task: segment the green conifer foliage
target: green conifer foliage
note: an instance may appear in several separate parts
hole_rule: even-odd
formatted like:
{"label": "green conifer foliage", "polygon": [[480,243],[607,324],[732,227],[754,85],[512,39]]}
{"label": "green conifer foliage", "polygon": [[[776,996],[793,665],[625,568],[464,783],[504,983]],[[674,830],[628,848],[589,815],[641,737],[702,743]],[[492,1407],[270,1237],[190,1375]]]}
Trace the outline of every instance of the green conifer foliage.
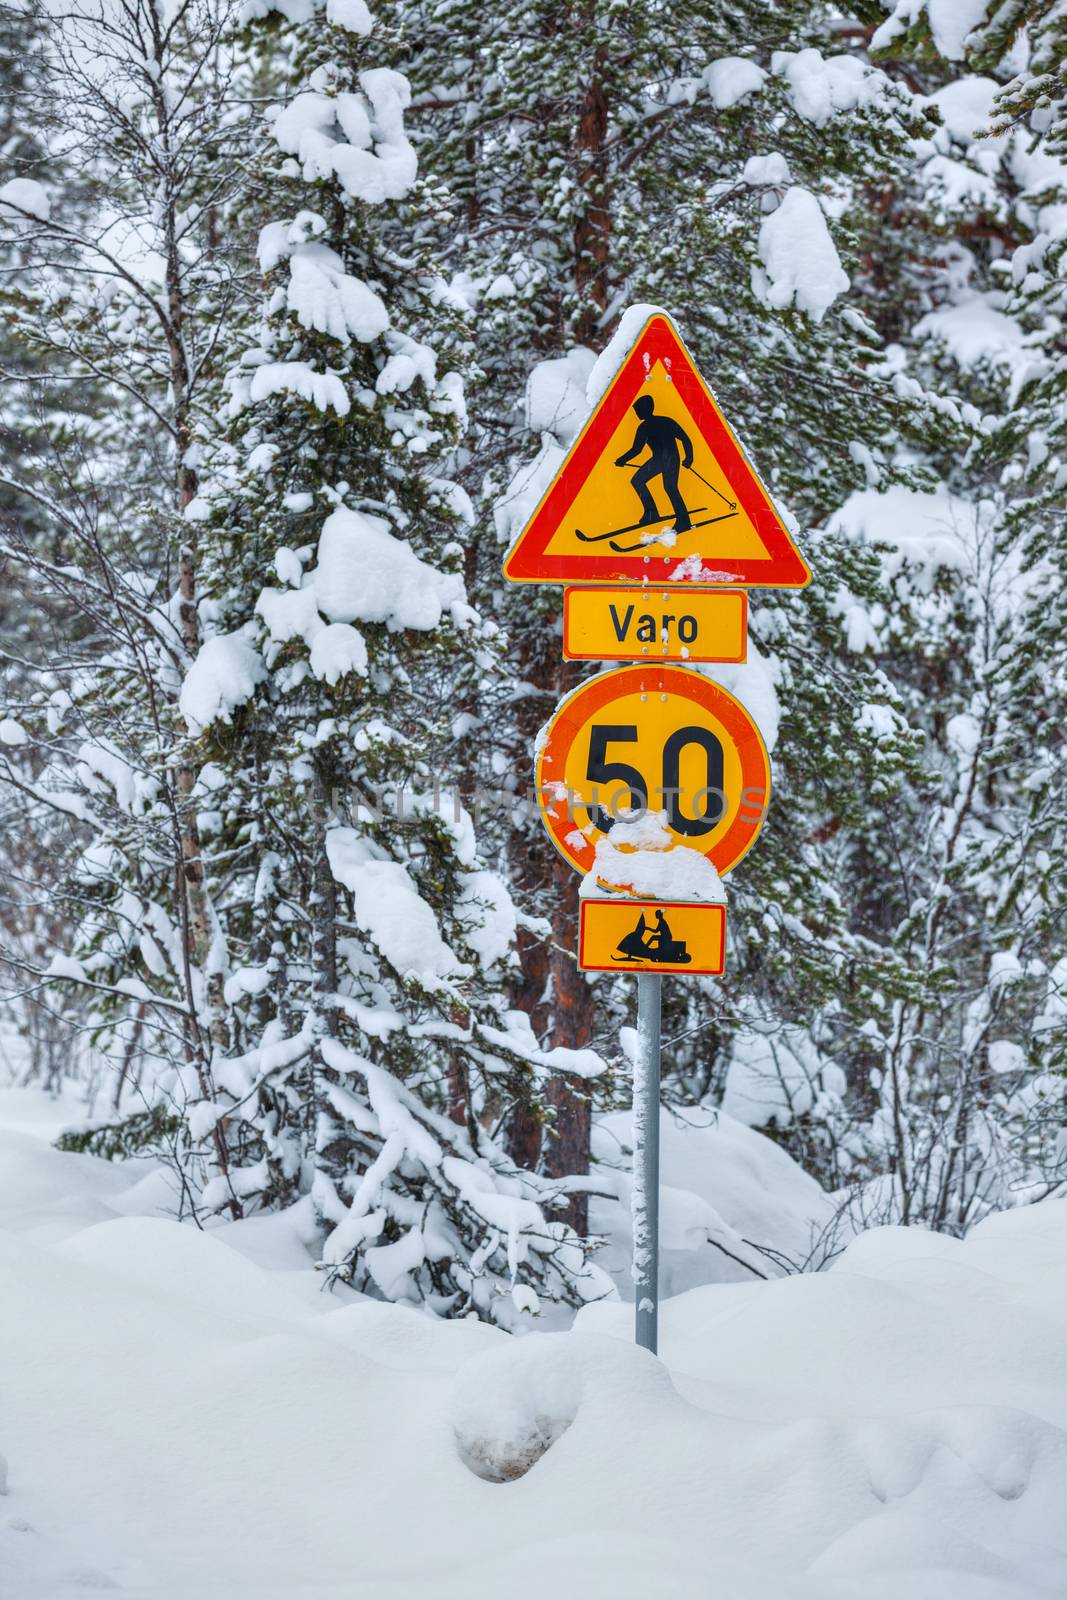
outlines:
{"label": "green conifer foliage", "polygon": [[491,1135],[506,1103],[538,1069],[540,1052],[524,1018],[510,1015],[502,992],[516,919],[505,887],[482,861],[457,786],[465,724],[460,708],[497,662],[499,632],[468,606],[462,576],[471,505],[449,470],[466,420],[461,368],[467,328],[430,252],[435,193],[419,181],[403,125],[409,86],[397,72],[371,65],[361,17],[342,27],[320,15],[282,32],[292,65],[254,176],[266,300],[236,333],[219,408],[227,420],[205,434],[205,482],[186,514],[200,524],[209,633],[181,691],[212,822],[213,893],[232,966],[226,985],[226,1098],[204,1117],[222,1114],[241,1146],[235,1165],[206,1191],[209,1206],[235,1188],[246,1205],[294,1201],[309,1189],[326,1232],[323,1263],[329,1272],[384,1296],[507,1320],[536,1307],[538,1294],[570,1300],[597,1281],[567,1227],[545,1215],[554,1187],[514,1170]]}

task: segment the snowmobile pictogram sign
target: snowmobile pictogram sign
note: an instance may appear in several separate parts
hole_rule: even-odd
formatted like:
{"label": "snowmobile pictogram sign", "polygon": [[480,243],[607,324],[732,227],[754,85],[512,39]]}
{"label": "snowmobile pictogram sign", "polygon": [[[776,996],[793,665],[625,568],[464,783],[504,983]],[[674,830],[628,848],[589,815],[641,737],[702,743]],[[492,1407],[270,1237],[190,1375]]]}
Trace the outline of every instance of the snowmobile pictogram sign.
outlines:
{"label": "snowmobile pictogram sign", "polygon": [[651,317],[579,435],[554,480],[505,561],[504,576],[512,581],[557,583],[677,581],[762,587],[803,587],[811,574],[752,466],[669,320],[659,313]]}
{"label": "snowmobile pictogram sign", "polygon": [[669,974],[678,973],[719,976],[725,971],[726,906],[719,904],[623,899],[582,899],[580,906],[578,965],[582,971],[633,971]]}

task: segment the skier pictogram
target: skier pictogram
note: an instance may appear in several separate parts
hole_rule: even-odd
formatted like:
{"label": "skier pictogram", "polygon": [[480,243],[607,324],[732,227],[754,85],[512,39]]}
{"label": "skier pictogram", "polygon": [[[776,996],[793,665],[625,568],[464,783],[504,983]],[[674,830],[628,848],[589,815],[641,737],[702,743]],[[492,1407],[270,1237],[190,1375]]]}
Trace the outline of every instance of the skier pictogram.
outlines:
{"label": "skier pictogram", "polygon": [[657,908],[654,928],[649,929],[642,911],[633,930],[619,941],[613,961],[638,961],[651,960],[662,964],[689,965],[691,958],[684,942],[675,939],[662,909]]}
{"label": "skier pictogram", "polygon": [[673,511],[675,531],[682,534],[691,528],[692,520],[679,491],[679,449],[682,467],[691,468],[693,463],[693,444],[687,432],[671,418],[657,415],[652,395],[641,395],[631,408],[640,420],[630,449],[614,461],[617,467],[627,467],[646,447],[650,455],[631,477],[631,484],[640,501],[643,515],[642,526],[661,521],[660,513],[648,486],[653,479],[660,478]]}
{"label": "skier pictogram", "polygon": [[[576,528],[576,537],[586,544],[609,540],[611,549],[621,553],[631,553],[656,540],[649,535],[628,545],[614,542],[629,534],[671,523],[675,534],[679,535],[735,515],[738,507],[697,472],[693,465],[693,445],[690,436],[673,418],[657,413],[652,395],[640,395],[631,408],[640,420],[630,449],[615,460],[615,467],[626,468],[647,448],[649,455],[631,476],[631,484],[640,502],[643,517],[639,522],[592,536]],[[694,523],[693,517],[710,508],[704,506],[688,509],[679,487],[679,468],[687,469],[727,507],[726,511]],[[648,485],[659,477],[672,509],[670,515],[662,515]]]}
{"label": "skier pictogram", "polygon": [[652,314],[607,386],[506,559],[504,573],[511,581],[585,583],[677,580],[689,584],[801,587],[810,576],[774,505],[667,317]]}

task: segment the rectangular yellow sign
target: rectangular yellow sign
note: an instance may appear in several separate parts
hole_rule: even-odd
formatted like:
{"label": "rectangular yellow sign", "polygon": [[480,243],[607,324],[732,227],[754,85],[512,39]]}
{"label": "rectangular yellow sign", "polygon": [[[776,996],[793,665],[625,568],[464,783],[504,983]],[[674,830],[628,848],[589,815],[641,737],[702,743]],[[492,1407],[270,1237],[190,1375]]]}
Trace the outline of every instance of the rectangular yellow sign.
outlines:
{"label": "rectangular yellow sign", "polygon": [[584,586],[565,589],[563,658],[574,660],[601,660],[740,663],[746,660],[747,634],[747,594],[744,590],[680,585],[668,586]]}
{"label": "rectangular yellow sign", "polygon": [[579,968],[588,971],[627,971],[719,976],[725,971],[726,906],[721,904],[641,901],[633,899],[589,899],[580,901]]}

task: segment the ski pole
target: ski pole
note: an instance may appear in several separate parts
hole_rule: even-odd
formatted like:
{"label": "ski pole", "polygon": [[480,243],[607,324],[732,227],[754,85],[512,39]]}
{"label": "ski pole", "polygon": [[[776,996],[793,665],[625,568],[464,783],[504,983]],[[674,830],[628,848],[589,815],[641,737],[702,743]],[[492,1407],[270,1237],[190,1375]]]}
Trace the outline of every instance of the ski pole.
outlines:
{"label": "ski pole", "polygon": [[708,488],[732,509],[736,509],[736,502],[728,500],[721,492],[691,465],[687,469],[694,475]]}

